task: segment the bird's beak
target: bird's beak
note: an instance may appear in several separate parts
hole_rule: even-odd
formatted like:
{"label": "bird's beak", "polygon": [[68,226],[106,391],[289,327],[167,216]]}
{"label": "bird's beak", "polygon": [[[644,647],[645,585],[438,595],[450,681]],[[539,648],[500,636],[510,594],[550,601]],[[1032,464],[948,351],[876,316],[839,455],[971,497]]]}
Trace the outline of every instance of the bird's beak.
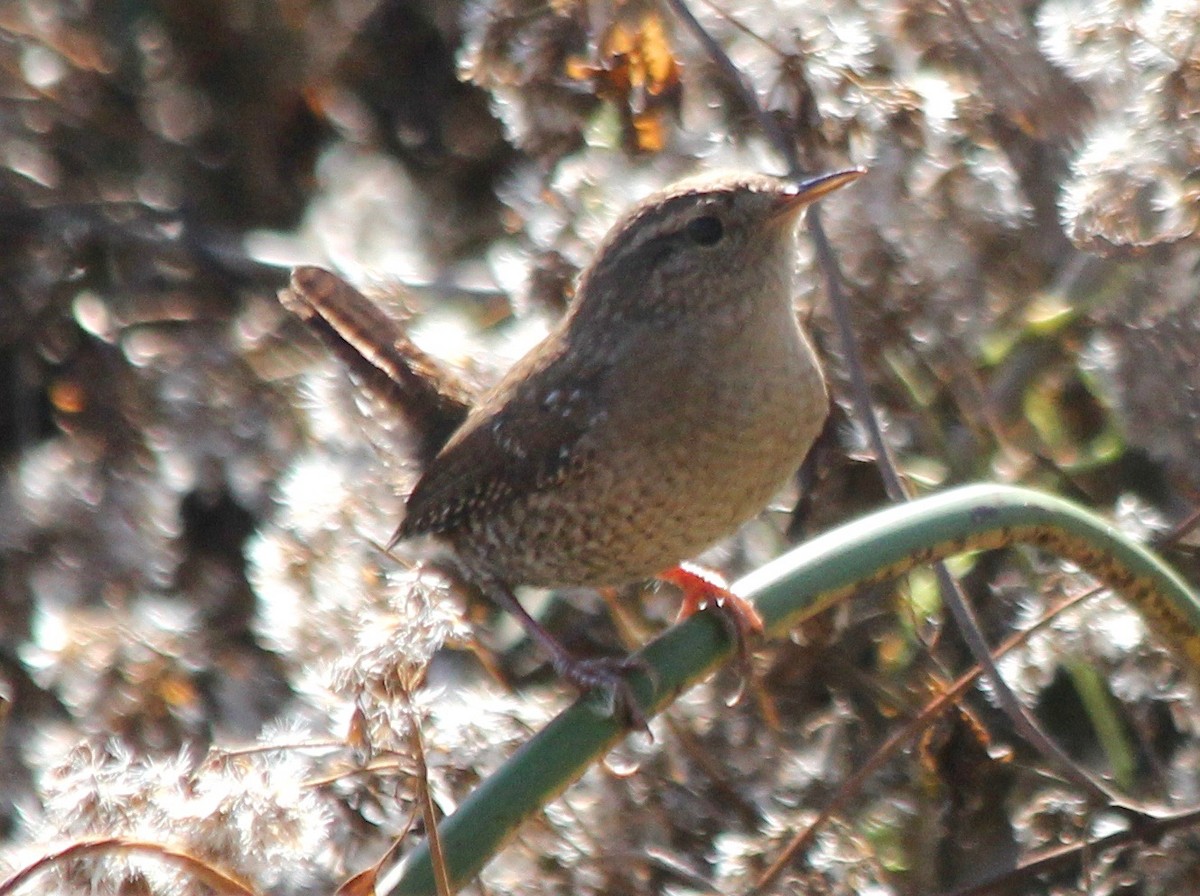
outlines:
{"label": "bird's beak", "polygon": [[788,186],[780,197],[779,209],[771,215],[772,219],[783,221],[791,220],[804,208],[821,197],[854,181],[866,173],[865,169],[858,167],[820,175]]}

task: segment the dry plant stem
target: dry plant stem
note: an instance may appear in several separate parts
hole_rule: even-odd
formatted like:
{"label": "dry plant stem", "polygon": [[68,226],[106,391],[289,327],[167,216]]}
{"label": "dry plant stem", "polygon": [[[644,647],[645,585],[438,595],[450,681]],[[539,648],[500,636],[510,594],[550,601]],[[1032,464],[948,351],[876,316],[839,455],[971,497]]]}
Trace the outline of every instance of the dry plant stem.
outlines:
{"label": "dry plant stem", "polygon": [[345,748],[344,741],[329,739],[315,739],[311,741],[281,742],[266,744],[259,744],[242,747],[230,748],[224,748],[214,747],[209,750],[209,758],[225,759],[279,752],[305,752],[309,753],[319,751],[323,753],[335,753]]}
{"label": "dry plant stem", "polygon": [[[978,665],[961,676],[944,692],[931,701],[912,719],[886,739],[850,777],[840,784],[832,799],[824,806],[816,818],[791,840],[745,896],[760,896],[775,884],[796,857],[805,853],[823,826],[844,809],[872,776],[947,710],[959,701],[985,671]],[[1102,589],[1092,588],[1063,602],[1045,614],[1032,626],[1011,636],[994,653],[998,659],[1025,643],[1032,635],[1047,625],[1059,615],[1098,593]]]}
{"label": "dry plant stem", "polygon": [[865,430],[889,499],[897,503],[908,500],[909,496],[896,468],[877,416],[874,411],[869,387],[850,316],[848,300],[842,287],[842,276],[836,255],[821,221],[820,210],[813,206],[808,211],[806,220],[819,264],[824,274],[832,312],[850,381],[852,399],[858,416]]}
{"label": "dry plant stem", "polygon": [[[992,684],[997,700],[1017,730],[1035,748],[1061,769],[1065,777],[1096,800],[1133,811],[1139,811],[1076,763],[1043,731],[1004,681],[992,658],[974,613],[957,583],[944,565],[939,562],[933,565],[944,603],[948,606],[973,657],[983,668]],[[814,205],[807,210],[806,220],[824,278],[850,384],[857,417],[864,426],[890,501],[898,503],[909,500],[910,496],[898,472],[872,404],[869,386],[851,321],[837,257],[822,225],[819,207]],[[692,14],[683,0],[667,0],[670,6],[704,47],[711,60],[726,76],[753,113],[764,133],[785,159],[793,176],[799,174],[800,166],[794,144],[784,135],[777,122],[763,111],[755,93],[728,55]]]}
{"label": "dry plant stem", "polygon": [[54,852],[46,854],[0,883],[0,896],[10,896],[39,873],[50,870],[55,865],[96,855],[115,854],[141,854],[161,859],[166,863],[180,866],[218,894],[238,894],[242,896],[259,896],[254,889],[228,872],[220,870],[191,854],[156,843],[123,837],[100,837],[79,840]]}
{"label": "dry plant stem", "polygon": [[665,711],[662,716],[675,741],[689,761],[693,762],[705,777],[720,801],[745,824],[752,827],[761,827],[767,820],[762,811],[747,797],[740,792],[728,774],[728,768],[720,764],[709,749],[699,739],[693,730],[679,721],[670,711]]}
{"label": "dry plant stem", "polygon": [[1014,84],[1021,84],[1021,75],[1002,54],[996,52],[994,46],[981,35],[969,11],[960,0],[946,0],[941,5],[959,24],[963,32],[970,40],[977,52],[1000,71]]}
{"label": "dry plant stem", "polygon": [[1193,808],[1181,812],[1158,816],[1138,816],[1133,818],[1129,828],[1096,840],[1088,840],[1081,843],[1045,852],[1038,857],[1010,871],[999,874],[986,881],[961,889],[942,893],[937,896],[985,896],[1029,892],[1028,887],[1041,876],[1057,872],[1062,873],[1074,868],[1080,868],[1089,856],[1132,843],[1155,843],[1170,831],[1200,826],[1200,808]]}
{"label": "dry plant stem", "polygon": [[784,158],[791,176],[799,178],[801,174],[799,162],[795,147],[783,131],[778,122],[764,111],[754,90],[737,67],[716,41],[696,18],[684,0],[666,0],[666,4],[703,46],[710,59],[723,74],[738,94],[768,140]]}
{"label": "dry plant stem", "polygon": [[450,883],[438,828],[438,819],[429,786],[428,769],[419,720],[414,712],[410,726],[410,739],[417,767],[415,777],[419,790],[418,797],[421,807],[434,876],[435,884],[438,896],[450,896],[453,892]]}
{"label": "dry plant stem", "polygon": [[1119,794],[1077,763],[1052,739],[1048,737],[1004,681],[986,643],[973,610],[958,585],[943,563],[937,563],[934,568],[943,596],[972,655],[982,666],[993,686],[995,698],[1018,732],[1037,750],[1057,765],[1065,778],[1090,795],[1094,801],[1128,813],[1143,814],[1148,811],[1146,807]]}
{"label": "dry plant stem", "polygon": [[341,884],[336,891],[335,896],[376,896],[378,885],[378,879],[382,869],[389,866],[393,859],[407,841],[408,836],[414,827],[416,819],[415,813],[410,813],[404,827],[396,836],[392,844],[374,864],[352,876]]}
{"label": "dry plant stem", "polygon": [[680,859],[673,855],[668,854],[655,847],[646,847],[643,859],[653,866],[666,872],[674,877],[687,887],[702,893],[716,893],[716,887],[713,881],[698,874],[696,870],[685,866]]}
{"label": "dry plant stem", "polygon": [[382,773],[391,774],[413,775],[414,770],[393,753],[383,753],[374,757],[364,765],[334,770],[318,777],[310,777],[305,780],[304,787],[312,789],[316,789],[329,786],[338,782],[352,780],[360,776],[364,778]]}
{"label": "dry plant stem", "polygon": [[1154,546],[1159,549],[1175,545],[1188,535],[1200,525],[1200,507],[1190,513],[1187,517],[1159,540]]}

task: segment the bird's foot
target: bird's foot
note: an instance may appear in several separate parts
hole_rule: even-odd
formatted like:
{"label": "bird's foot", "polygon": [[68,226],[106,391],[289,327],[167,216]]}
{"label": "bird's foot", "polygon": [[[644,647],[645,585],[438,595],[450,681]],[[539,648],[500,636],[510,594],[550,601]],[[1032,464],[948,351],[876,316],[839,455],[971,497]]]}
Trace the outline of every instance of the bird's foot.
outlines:
{"label": "bird's foot", "polygon": [[564,679],[585,693],[597,692],[605,698],[611,714],[631,730],[639,730],[649,734],[647,719],[630,683],[630,675],[643,674],[654,680],[655,676],[653,668],[643,660],[633,656],[622,658],[611,657],[580,659],[572,656],[564,650],[554,654],[553,664],[556,672]]}
{"label": "bird's foot", "polygon": [[610,707],[610,712],[629,729],[649,732],[646,716],[629,682],[629,676],[638,673],[644,674],[657,684],[654,668],[638,657],[578,659],[549,631],[523,607],[509,586],[497,580],[484,581],[475,583],[497,604],[510,612],[521,624],[529,635],[548,655],[557,674],[586,694],[595,691],[605,697]]}
{"label": "bird's foot", "polygon": [[762,635],[764,630],[762,618],[749,601],[731,591],[725,579],[716,572],[693,563],[683,563],[662,573],[657,578],[681,588],[683,600],[677,619],[681,621],[702,610],[714,611],[734,639],[740,663],[747,668],[752,640]]}

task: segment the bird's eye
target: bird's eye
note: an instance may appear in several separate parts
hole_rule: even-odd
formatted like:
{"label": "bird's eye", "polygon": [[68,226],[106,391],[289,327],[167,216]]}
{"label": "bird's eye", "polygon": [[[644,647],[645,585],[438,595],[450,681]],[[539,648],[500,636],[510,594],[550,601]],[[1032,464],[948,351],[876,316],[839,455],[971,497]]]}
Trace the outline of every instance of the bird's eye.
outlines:
{"label": "bird's eye", "polygon": [[690,239],[699,246],[712,246],[721,240],[724,233],[724,227],[719,218],[711,215],[704,215],[691,220],[686,226],[686,231]]}

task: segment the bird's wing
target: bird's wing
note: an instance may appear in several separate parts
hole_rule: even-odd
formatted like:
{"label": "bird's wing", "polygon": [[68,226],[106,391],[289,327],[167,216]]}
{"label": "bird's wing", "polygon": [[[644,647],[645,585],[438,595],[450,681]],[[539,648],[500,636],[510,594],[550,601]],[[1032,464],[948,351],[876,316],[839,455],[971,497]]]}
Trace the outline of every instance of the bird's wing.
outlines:
{"label": "bird's wing", "polygon": [[587,434],[601,421],[601,394],[609,365],[583,361],[562,350],[528,356],[516,365],[478,407],[427,468],[407,500],[405,517],[392,542],[422,534],[446,533],[461,526],[478,513],[492,513],[520,495],[548,488],[587,461]]}

